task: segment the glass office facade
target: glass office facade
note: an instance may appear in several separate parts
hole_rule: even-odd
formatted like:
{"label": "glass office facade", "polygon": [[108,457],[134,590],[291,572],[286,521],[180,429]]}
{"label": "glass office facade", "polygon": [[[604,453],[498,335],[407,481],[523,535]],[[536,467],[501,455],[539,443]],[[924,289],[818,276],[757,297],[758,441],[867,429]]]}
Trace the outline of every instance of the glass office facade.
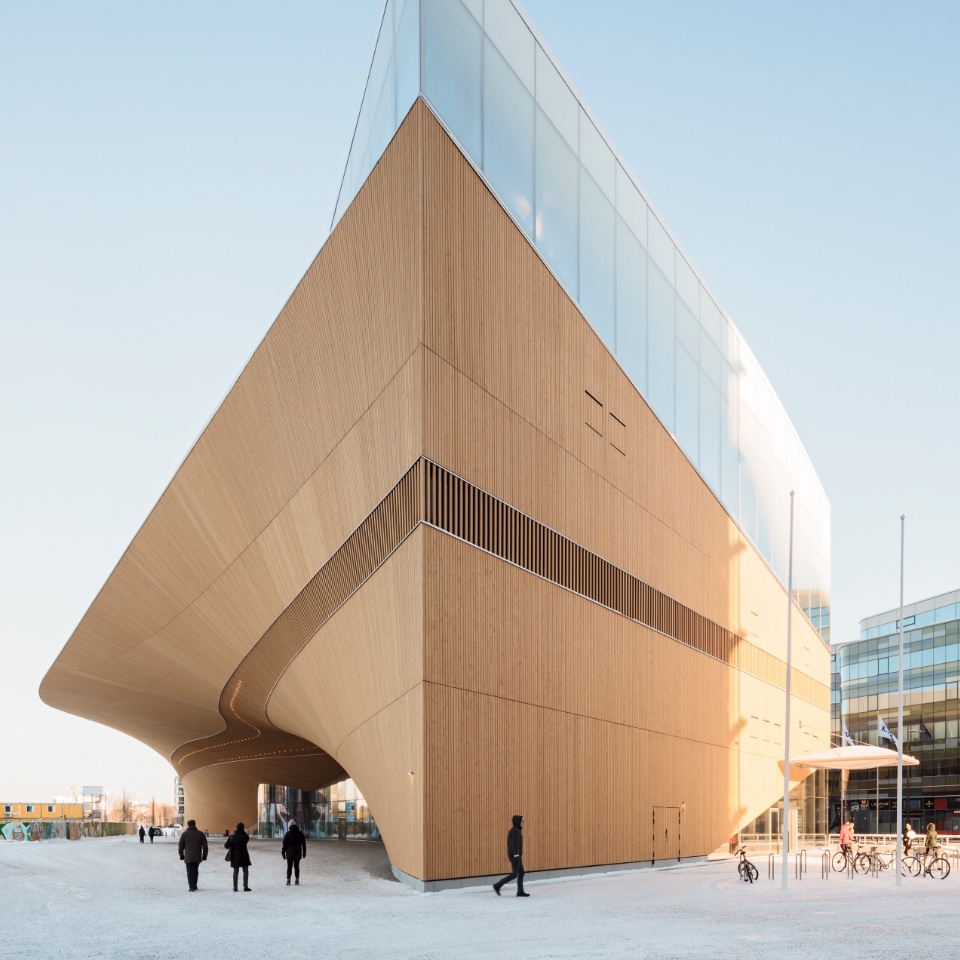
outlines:
{"label": "glass office facade", "polygon": [[581,310],[695,468],[784,584],[787,580],[789,491],[796,491],[794,575],[795,599],[814,627],[829,641],[830,575],[830,507],[814,469],[774,391],[743,338],[713,298],[529,22],[511,0],[388,0],[333,221],[338,222],[417,97],[422,96]]}
{"label": "glass office facade", "polygon": [[380,840],[380,833],[363,797],[353,781],[348,779],[319,790],[303,791],[291,787],[264,784],[259,787],[258,837],[270,839],[283,836],[291,820],[295,820],[308,838],[331,838]]}
{"label": "glass office facade", "polygon": [[[904,752],[919,759],[920,767],[904,767],[904,812],[913,824],[934,822],[943,833],[960,833],[960,606],[960,592],[946,594],[904,607]],[[860,640],[835,647],[833,655],[833,743],[841,744],[844,724],[854,741],[896,748],[894,744],[880,737],[878,717],[883,719],[890,731],[897,736],[898,666],[898,610],[862,620]],[[846,794],[848,815],[862,831],[893,832],[896,828],[896,767],[877,770],[851,771]],[[831,807],[835,815],[840,801],[840,782],[837,776],[831,787]]]}

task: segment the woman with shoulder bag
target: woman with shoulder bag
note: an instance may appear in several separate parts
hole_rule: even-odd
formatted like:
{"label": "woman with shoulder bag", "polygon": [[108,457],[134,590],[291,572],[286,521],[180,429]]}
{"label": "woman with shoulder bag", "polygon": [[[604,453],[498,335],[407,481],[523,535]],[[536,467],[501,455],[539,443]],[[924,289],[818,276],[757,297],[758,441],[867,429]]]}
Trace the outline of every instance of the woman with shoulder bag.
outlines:
{"label": "woman with shoulder bag", "polygon": [[248,892],[252,891],[248,883],[249,873],[248,873],[251,862],[248,850],[249,835],[245,832],[243,822],[237,824],[236,831],[226,840],[224,845],[227,850],[225,859],[229,861],[233,868],[233,891],[238,892],[238,875],[241,868],[243,872],[243,891]]}

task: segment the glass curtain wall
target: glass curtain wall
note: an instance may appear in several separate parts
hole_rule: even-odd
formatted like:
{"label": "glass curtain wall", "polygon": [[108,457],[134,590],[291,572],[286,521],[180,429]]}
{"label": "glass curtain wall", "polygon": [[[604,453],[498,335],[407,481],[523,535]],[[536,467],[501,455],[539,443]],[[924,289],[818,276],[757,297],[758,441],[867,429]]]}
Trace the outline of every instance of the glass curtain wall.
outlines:
{"label": "glass curtain wall", "polygon": [[[935,822],[940,832],[960,834],[960,622],[960,618],[904,630],[904,751],[920,760],[920,767],[904,767],[905,812],[913,824]],[[837,668],[834,678],[837,718],[834,729],[839,743],[844,723],[854,740],[895,749],[895,744],[880,737],[878,718],[882,718],[891,732],[897,734],[898,635],[894,632],[840,646],[835,653]],[[860,829],[874,831],[878,822],[882,833],[896,830],[896,767],[851,772],[847,788],[848,815]],[[839,779],[831,786],[831,809],[839,803]],[[887,626],[896,632],[896,621]]]}
{"label": "glass curtain wall", "polygon": [[[816,770],[790,791],[790,805],[798,810],[798,833],[804,842],[812,842],[815,838],[826,836],[829,820],[829,780],[827,771]],[[767,844],[772,847],[780,844],[781,832],[781,821],[783,805],[781,801],[759,816],[742,831],[741,837],[745,842]]]}
{"label": "glass curtain wall", "polygon": [[353,781],[348,779],[319,790],[305,791],[280,785],[262,784],[259,788],[258,837],[267,839],[283,837],[291,820],[295,820],[308,838],[335,838],[379,840],[380,834],[365,800]]}
{"label": "glass curtain wall", "polygon": [[336,207],[333,223],[339,221],[381,156],[420,93],[420,17],[418,0],[388,0],[385,6]]}
{"label": "glass curtain wall", "polygon": [[[796,491],[794,577],[796,602],[815,628],[829,641],[830,617],[830,506],[809,459],[770,384],[739,332],[713,299],[566,78],[513,0],[388,0],[333,224],[341,217],[417,95],[421,94],[607,345],[695,468],[781,580],[787,583],[789,491]],[[411,25],[419,17],[419,35]]]}

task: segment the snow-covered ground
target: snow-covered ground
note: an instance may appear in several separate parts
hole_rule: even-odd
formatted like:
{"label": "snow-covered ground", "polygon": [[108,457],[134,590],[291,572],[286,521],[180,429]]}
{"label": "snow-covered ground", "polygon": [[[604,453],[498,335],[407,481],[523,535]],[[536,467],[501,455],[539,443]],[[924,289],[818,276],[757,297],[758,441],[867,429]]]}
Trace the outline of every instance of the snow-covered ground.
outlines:
{"label": "snow-covered ground", "polygon": [[836,874],[822,882],[819,863],[811,858],[809,874],[785,893],[766,877],[766,861],[758,862],[762,878],[753,886],[737,881],[734,862],[529,883],[530,899],[517,899],[509,886],[498,899],[489,888],[419,895],[392,879],[383,847],[375,843],[314,842],[302,867],[301,886],[287,888],[278,843],[252,842],[251,893],[232,893],[232,873],[222,857],[221,839],[211,838],[210,859],[201,866],[199,893],[190,895],[174,839],[140,845],[135,838],[0,844],[1,958],[72,958],[116,960],[316,958],[443,958],[715,958],[877,957],[921,953],[958,958],[960,870],[943,881],[909,877],[899,891],[889,871],[880,878]]}

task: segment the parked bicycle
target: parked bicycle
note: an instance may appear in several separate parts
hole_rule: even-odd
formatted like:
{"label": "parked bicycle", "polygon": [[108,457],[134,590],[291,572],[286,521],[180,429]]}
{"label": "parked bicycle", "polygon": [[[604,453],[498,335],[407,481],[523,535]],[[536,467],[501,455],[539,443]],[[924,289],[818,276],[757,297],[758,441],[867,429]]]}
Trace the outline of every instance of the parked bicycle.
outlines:
{"label": "parked bicycle", "polygon": [[746,858],[745,846],[738,851],[739,856],[738,873],[741,880],[752,883],[757,880],[759,876],[759,872],[756,866]]}
{"label": "parked bicycle", "polygon": [[[881,852],[877,846],[871,846],[868,852],[861,852],[856,855],[854,866],[857,872],[868,873],[874,870],[878,872],[889,868],[894,865],[896,858],[895,852]],[[903,863],[905,862],[905,857],[901,865],[901,871],[904,876],[911,875],[904,871]]]}
{"label": "parked bicycle", "polygon": [[946,858],[939,853],[940,847],[935,848],[933,856],[925,851],[917,850],[914,854],[903,858],[901,871],[904,876],[928,876],[938,879],[945,879],[950,873],[950,865]]}

